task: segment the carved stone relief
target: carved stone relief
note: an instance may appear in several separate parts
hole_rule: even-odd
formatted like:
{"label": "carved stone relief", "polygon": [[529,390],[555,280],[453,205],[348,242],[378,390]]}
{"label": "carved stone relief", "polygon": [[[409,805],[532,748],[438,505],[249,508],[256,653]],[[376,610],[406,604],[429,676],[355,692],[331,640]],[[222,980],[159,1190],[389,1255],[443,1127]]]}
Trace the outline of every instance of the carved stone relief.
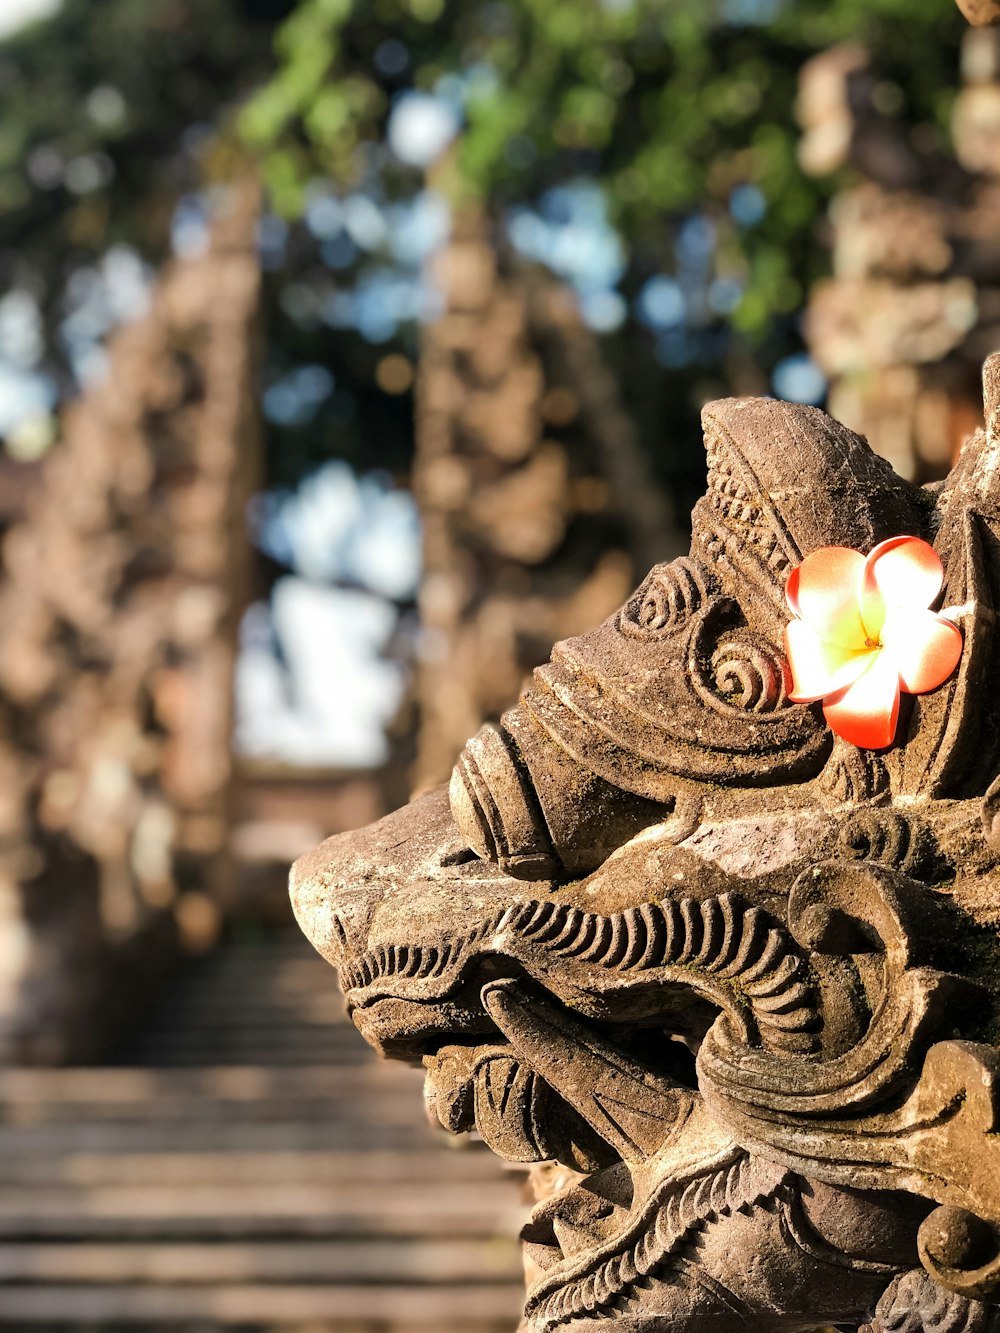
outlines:
{"label": "carved stone relief", "polygon": [[[523,1233],[528,1279],[526,1333],[614,1326],[631,1333],[747,1329],[789,1333],[831,1323],[882,1333],[1000,1330],[1000,844],[996,836],[1000,732],[995,603],[1000,593],[1000,356],[986,365],[986,422],[941,488],[925,491],[899,479],[863,440],[815,409],[756,399],[712,403],[703,414],[710,484],[696,508],[690,555],[653,571],[622,608],[594,631],[558,645],[513,709],[467,744],[450,783],[365,830],[331,839],[296,865],[291,889],[300,924],[336,967],[356,1026],[382,1054],[424,1064],[429,1112],[453,1133],[475,1128],[498,1155],[532,1166],[539,1202]],[[869,549],[896,533],[932,541],[946,568],[945,602],[965,608],[960,667],[938,690],[907,701],[892,747],[862,751],[831,735],[819,706],[791,702],[783,646],[787,571],[826,544]]]}

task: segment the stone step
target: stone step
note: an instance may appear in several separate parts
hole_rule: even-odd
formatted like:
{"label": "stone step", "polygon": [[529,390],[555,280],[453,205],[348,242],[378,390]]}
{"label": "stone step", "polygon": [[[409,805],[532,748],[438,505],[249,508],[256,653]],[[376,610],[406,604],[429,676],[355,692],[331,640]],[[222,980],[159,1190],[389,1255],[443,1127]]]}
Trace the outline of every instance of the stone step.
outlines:
{"label": "stone step", "polygon": [[[418,1324],[397,1320],[343,1319],[338,1317],[270,1320],[224,1324],[215,1319],[176,1317],[166,1319],[144,1318],[140,1320],[117,1317],[112,1321],[75,1320],[40,1318],[5,1320],[0,1309],[0,1329],[30,1329],[30,1333],[104,1333],[112,1329],[117,1333],[149,1333],[153,1330],[161,1330],[165,1333],[218,1333],[220,1329],[232,1328],[241,1333],[428,1333],[432,1329],[440,1333],[514,1333],[515,1323],[509,1315],[502,1319],[469,1323],[464,1317],[456,1323],[440,1324],[432,1318]],[[825,1329],[822,1333],[837,1333]]]}
{"label": "stone step", "polygon": [[430,1129],[422,1110],[422,1071],[378,1061],[347,1020],[333,972],[298,938],[226,945],[214,958],[192,965],[158,1015],[112,1068],[0,1071],[0,1333],[301,1333],[514,1333],[522,1299],[519,1255],[513,1240],[527,1213],[518,1184],[482,1146]]}
{"label": "stone step", "polygon": [[251,1030],[255,1025],[273,1025],[300,1019],[322,1023],[342,1032],[354,1032],[353,1027],[347,1017],[340,992],[314,991],[308,993],[281,996],[260,994],[246,995],[221,995],[187,1000],[171,1013],[148,1025],[144,1037],[188,1030],[189,1023],[191,1036],[207,1023],[222,1025],[237,1025]]}
{"label": "stone step", "polygon": [[354,1041],[346,1043],[328,1037],[324,1031],[318,1033],[306,1032],[285,1037],[279,1034],[248,1034],[233,1037],[221,1032],[201,1034],[196,1040],[173,1040],[155,1044],[144,1052],[148,1065],[160,1068],[183,1068],[195,1063],[209,1065],[241,1066],[251,1062],[283,1067],[321,1063],[336,1063],[342,1066],[356,1066],[367,1062],[366,1054]]}
{"label": "stone step", "polygon": [[[137,1121],[148,1126],[154,1122],[166,1126],[173,1121],[206,1123],[216,1120],[232,1120],[236,1113],[245,1122],[290,1118],[291,1114],[304,1119],[323,1119],[329,1126],[370,1118],[369,1124],[404,1125],[423,1115],[421,1099],[407,1088],[401,1097],[396,1089],[361,1085],[352,1098],[326,1101],[320,1098],[282,1099],[271,1097],[248,1103],[212,1097],[193,1097],[187,1103],[181,1098],[165,1098],[155,1106],[145,1101],[109,1102],[98,1107],[105,1123]],[[77,1123],[79,1104],[53,1102],[18,1108],[20,1115],[9,1117],[0,1135],[8,1133],[12,1125],[35,1126]],[[99,1110],[91,1103],[88,1110],[93,1114]]]}
{"label": "stone step", "polygon": [[351,1098],[363,1087],[387,1091],[407,1090],[419,1099],[422,1082],[421,1071],[369,1058],[365,1067],[348,1069],[317,1064],[297,1069],[277,1069],[264,1065],[248,1065],[223,1069],[196,1067],[170,1069],[113,1067],[53,1069],[0,1069],[0,1106],[4,1119],[16,1107],[28,1104],[51,1108],[58,1104],[99,1106],[103,1112],[109,1104],[140,1104],[145,1107],[193,1098],[205,1101],[215,1099],[238,1102],[250,1108],[259,1098],[290,1100]]}
{"label": "stone step", "polygon": [[317,1228],[339,1233],[456,1236],[514,1234],[525,1210],[518,1205],[518,1192],[511,1181],[499,1177],[496,1181],[429,1180],[416,1187],[375,1189],[366,1181],[333,1185],[308,1182],[182,1185],[103,1185],[88,1187],[6,1187],[0,1195],[0,1234],[6,1236],[53,1235],[82,1236],[91,1229],[105,1235],[116,1226],[131,1235],[218,1232],[227,1225],[238,1234],[278,1233],[301,1226],[315,1235]]}
{"label": "stone step", "polygon": [[326,1186],[365,1182],[375,1186],[423,1185],[428,1181],[497,1181],[497,1161],[484,1149],[462,1138],[444,1142],[457,1145],[449,1152],[438,1146],[401,1151],[295,1151],[277,1148],[269,1152],[208,1152],[84,1153],[72,1151],[48,1155],[34,1154],[0,1157],[0,1186],[38,1186],[57,1185],[75,1188],[142,1183],[149,1185],[243,1184],[248,1181],[278,1184],[305,1181]]}
{"label": "stone step", "polygon": [[521,1269],[511,1248],[488,1237],[411,1238],[406,1246],[391,1238],[251,1242],[146,1242],[0,1243],[0,1305],[3,1309],[5,1284],[61,1284],[110,1285],[157,1284],[162,1286],[251,1282],[262,1284],[301,1283],[311,1284],[389,1282],[395,1284],[468,1283],[473,1273],[477,1287],[519,1277]]}
{"label": "stone step", "polygon": [[0,1128],[0,1158],[33,1154],[59,1155],[70,1152],[119,1154],[155,1151],[206,1152],[299,1150],[303,1152],[352,1149],[360,1153],[423,1147],[428,1143],[420,1124],[414,1125],[403,1118],[394,1123],[375,1122],[353,1123],[347,1118],[335,1124],[313,1107],[308,1115],[293,1105],[267,1119],[217,1116],[213,1121],[145,1121],[140,1116],[131,1121],[104,1121],[91,1111],[90,1119]]}
{"label": "stone step", "polygon": [[[346,1028],[351,1026],[346,1014],[345,1002],[336,982],[336,974],[328,967],[322,980],[314,978],[312,984],[291,984],[290,979],[270,978],[266,984],[250,979],[246,985],[241,981],[203,994],[182,996],[169,1010],[162,1010],[152,1019],[150,1027],[154,1031],[174,1030],[181,1022],[210,1018],[214,1020],[235,1021],[243,1014],[255,1021],[268,1021],[286,1014],[313,1014]],[[211,1005],[211,1013],[205,1011],[205,1004]]]}
{"label": "stone step", "polygon": [[150,1328],[200,1320],[204,1330],[242,1324],[256,1330],[269,1323],[285,1325],[312,1321],[324,1330],[339,1333],[349,1324],[372,1333],[401,1332],[418,1333],[511,1333],[517,1322],[520,1302],[511,1283],[438,1285],[382,1284],[269,1285],[253,1283],[200,1286],[155,1287],[135,1285],[23,1285],[6,1287],[0,1294],[0,1327],[22,1328],[37,1323],[55,1323],[74,1329],[86,1326],[102,1328],[131,1323]]}
{"label": "stone step", "polygon": [[262,1067],[234,1066],[192,1070],[188,1068],[145,1070],[124,1069],[37,1071],[20,1070],[0,1072],[0,1139],[16,1128],[79,1124],[87,1117],[99,1117],[102,1123],[186,1123],[241,1119],[244,1123],[296,1117],[305,1121],[320,1118],[332,1127],[342,1123],[412,1125],[416,1133],[422,1130],[422,1081],[419,1071],[370,1062],[362,1065]]}

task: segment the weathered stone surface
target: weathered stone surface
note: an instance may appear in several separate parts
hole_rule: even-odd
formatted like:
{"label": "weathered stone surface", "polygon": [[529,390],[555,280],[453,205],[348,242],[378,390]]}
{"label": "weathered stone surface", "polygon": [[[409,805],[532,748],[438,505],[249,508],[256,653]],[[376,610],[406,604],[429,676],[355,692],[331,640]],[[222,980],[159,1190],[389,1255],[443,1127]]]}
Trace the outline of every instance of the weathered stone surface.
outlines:
{"label": "weathered stone surface", "polygon": [[[710,489],[695,510],[691,554],[652,571],[638,591],[599,629],[558,646],[513,710],[467,747],[451,783],[362,832],[331,839],[295,866],[291,892],[303,930],[337,968],[357,1028],[384,1055],[424,1064],[430,1113],[453,1133],[475,1128],[500,1156],[535,1164],[536,1208],[523,1233],[528,1281],[524,1333],[614,1325],[630,1332],[728,1333],[735,1327],[778,1333],[869,1320],[869,1333],[994,1332],[1000,1299],[1000,1020],[996,981],[1000,934],[994,781],[1000,766],[994,603],[1000,594],[1000,441],[995,432],[1000,358],[986,367],[987,420],[936,494],[901,481],[864,441],[814,409],[752,399],[710,404],[704,415]],[[955,676],[913,704],[888,750],[865,753],[830,735],[819,708],[789,702],[782,645],[787,571],[821,545],[870,546],[900,532],[934,541],[946,568],[945,602],[967,606],[964,653]]]}

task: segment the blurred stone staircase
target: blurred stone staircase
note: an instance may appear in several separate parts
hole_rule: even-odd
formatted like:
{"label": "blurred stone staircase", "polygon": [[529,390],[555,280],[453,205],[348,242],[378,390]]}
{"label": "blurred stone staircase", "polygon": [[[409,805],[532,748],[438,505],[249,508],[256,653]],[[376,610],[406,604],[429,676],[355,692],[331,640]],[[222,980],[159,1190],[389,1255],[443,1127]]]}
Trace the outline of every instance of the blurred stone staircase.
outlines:
{"label": "blurred stone staircase", "polygon": [[51,1330],[244,1330],[248,1333],[514,1333],[521,1299],[520,1267],[514,1237],[522,1210],[517,1183],[484,1148],[435,1134],[423,1119],[419,1072],[378,1061],[346,1020],[333,973],[294,932],[233,942],[191,968],[119,1065],[100,1068],[0,1071],[0,1329]]}

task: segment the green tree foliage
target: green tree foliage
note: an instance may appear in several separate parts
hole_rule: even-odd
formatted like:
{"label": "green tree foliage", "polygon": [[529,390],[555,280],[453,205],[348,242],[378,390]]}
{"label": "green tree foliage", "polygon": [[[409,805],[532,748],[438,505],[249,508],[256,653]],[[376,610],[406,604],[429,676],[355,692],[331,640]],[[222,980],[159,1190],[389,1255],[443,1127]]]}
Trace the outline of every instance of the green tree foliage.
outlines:
{"label": "green tree foliage", "polygon": [[[295,11],[295,0],[65,0],[53,16],[24,28],[0,42],[0,422],[9,422],[2,399],[25,399],[24,416],[53,410],[80,388],[79,344],[96,347],[121,315],[99,309],[110,285],[102,266],[109,252],[143,257],[152,270],[169,254],[179,218],[189,206],[195,215],[214,185],[247,168],[247,152],[232,129],[234,113],[275,74],[275,31]],[[405,467],[411,434],[405,398],[382,395],[373,380],[378,351],[350,329],[330,328],[317,317],[297,322],[284,313],[298,289],[312,293],[331,276],[306,229],[299,227],[286,245],[261,246],[267,271],[263,387],[268,389],[302,367],[336,368],[337,388],[308,412],[302,404],[289,421],[268,419],[269,477],[290,484],[333,453],[364,467]]]}
{"label": "green tree foliage", "polygon": [[271,49],[276,25],[289,14],[293,0],[66,0],[54,16],[15,33],[0,45],[0,287],[27,289],[43,308],[49,335],[45,365],[62,379],[58,330],[71,275],[117,242],[125,242],[154,262],[164,254],[177,197],[205,179],[205,144],[219,142],[217,130],[237,102],[259,86],[273,68]]}
{"label": "green tree foliage", "polygon": [[[798,69],[815,52],[847,38],[870,45],[885,69],[887,100],[904,122],[945,128],[963,20],[946,0],[605,0],[301,0],[277,37],[278,72],[242,114],[242,132],[262,156],[275,204],[289,216],[301,210],[310,181],[319,176],[352,185],[365,177],[376,153],[382,174],[391,169],[383,145],[393,100],[410,88],[460,97],[464,119],[456,185],[498,207],[535,198],[555,182],[588,176],[599,180],[639,270],[673,271],[676,224],[695,212],[711,217],[716,232],[715,275],[737,281],[743,294],[730,318],[736,329],[764,337],[774,321],[795,311],[824,260],[813,228],[832,184],[812,182],[798,167],[793,113]],[[733,191],[746,184],[760,190],[765,207],[742,223],[732,215]],[[378,68],[387,41],[405,52],[405,66],[388,76]],[[405,173],[396,172],[395,189],[406,190]]]}
{"label": "green tree foliage", "polygon": [[[798,168],[793,110],[798,69],[810,55],[841,39],[867,42],[885,70],[885,102],[905,124],[944,136],[963,23],[951,0],[588,0],[66,0],[55,16],[0,43],[0,291],[26,291],[42,310],[47,337],[37,369],[71,391],[64,331],[77,280],[119,241],[155,262],[167,251],[179,197],[192,196],[233,170],[233,118],[264,168],[273,207],[295,220],[325,191],[382,213],[420,198],[425,176],[393,153],[387,131],[402,100],[418,92],[453,106],[463,126],[456,153],[434,181],[485,201],[498,220],[520,208],[543,208],[554,186],[583,181],[603,192],[621,247],[620,304],[633,317],[605,347],[648,444],[674,486],[680,466],[696,490],[701,458],[662,448],[664,419],[678,438],[697,439],[693,413],[706,395],[769,386],[766,378],[747,381],[748,347],[764,372],[801,346],[796,321],[809,285],[827,261],[818,223],[834,182],[813,182]],[[372,309],[400,269],[390,244],[344,246],[317,233],[309,219],[268,252],[267,385],[315,365],[333,370],[337,386],[313,412],[270,422],[272,475],[289,481],[333,452],[365,468],[379,462],[405,468],[409,436],[406,397],[387,398],[376,386],[375,369],[388,350],[415,351],[412,326],[372,327],[343,308]],[[663,334],[642,323],[642,295],[663,275],[684,288],[681,315]],[[684,246],[693,239],[702,256],[693,266]]]}

